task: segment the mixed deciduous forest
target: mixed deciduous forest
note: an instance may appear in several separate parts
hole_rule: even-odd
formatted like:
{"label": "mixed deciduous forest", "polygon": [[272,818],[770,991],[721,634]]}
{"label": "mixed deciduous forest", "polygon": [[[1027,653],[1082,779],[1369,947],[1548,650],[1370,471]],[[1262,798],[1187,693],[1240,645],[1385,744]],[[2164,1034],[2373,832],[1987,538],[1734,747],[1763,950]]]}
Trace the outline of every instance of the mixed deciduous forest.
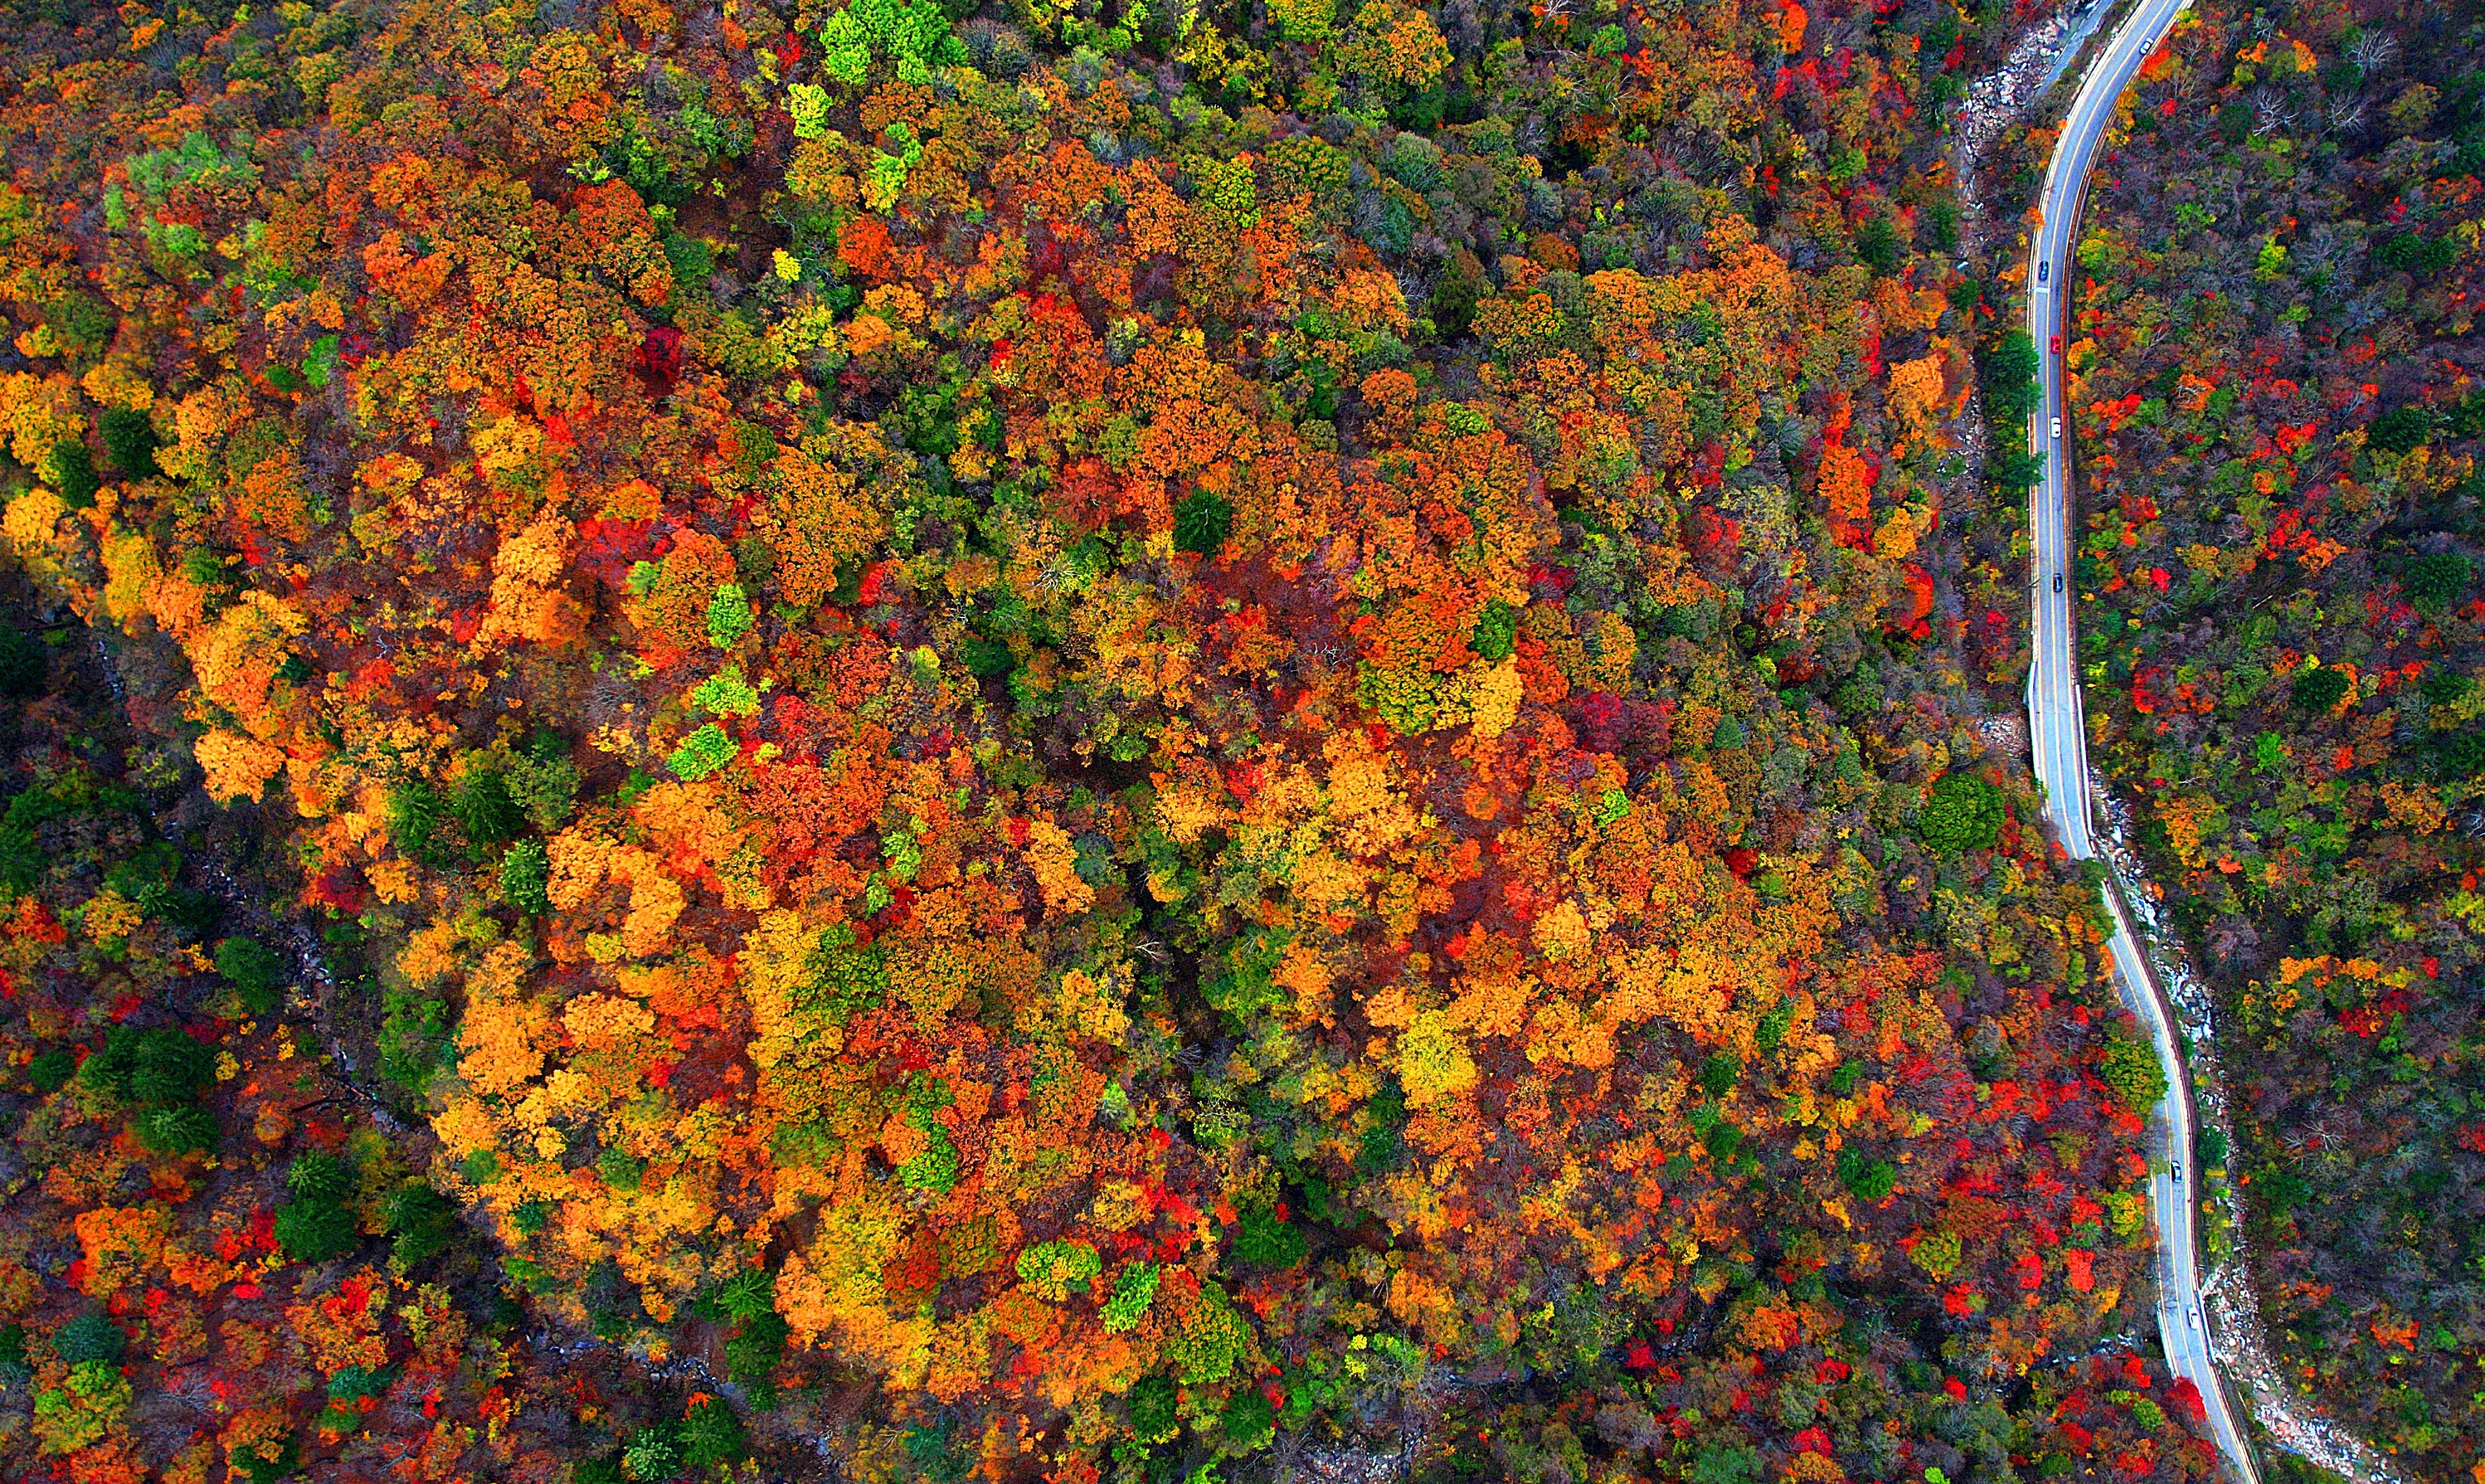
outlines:
{"label": "mixed deciduous forest", "polygon": [[0,58],[0,391],[8,547],[35,588],[10,634],[1,1045],[15,1192],[0,1244],[0,1435],[35,1478],[1188,1480],[1271,1476],[1784,1481],[2208,1478],[2199,1396],[2135,1348],[2153,1320],[2142,1118],[2164,1084],[2103,976],[2096,886],[2049,847],[1988,681],[2016,662],[2015,462],[1978,472],[1971,392],[2024,401],[1942,151],[1945,110],[2035,16],[1937,4],[1051,3],[299,0],[224,10],[26,0]]}
{"label": "mixed deciduous forest", "polygon": [[[0,629],[1,732],[11,801],[5,827],[58,864],[41,874],[11,857],[12,914],[0,951],[0,983],[16,1049],[36,1052],[12,1067],[11,1224],[0,1273],[11,1323],[0,1329],[1,1423],[20,1460],[40,1454],[80,1478],[276,1478],[318,1462],[339,1477],[501,1475],[572,1457],[582,1430],[705,1432],[731,1453],[739,1422],[720,1399],[659,1384],[625,1361],[538,1343],[501,1280],[498,1256],[416,1167],[396,1120],[372,1110],[285,1012],[286,960],[231,895],[215,817],[162,742],[130,736],[73,618],[46,627]],[[31,616],[19,592],[11,618]]]}
{"label": "mixed deciduous forest", "polygon": [[2140,842],[2224,1011],[2241,1148],[2201,1150],[2242,1181],[2247,1228],[2213,1238],[2249,1247],[2280,1363],[2360,1431],[2427,1478],[2467,1471],[2485,1444],[2484,1316],[2485,1039],[2477,1020],[2485,860],[2485,590],[2479,587],[2485,368],[2472,335],[2485,136],[2484,16],[2473,7],[2200,4],[2143,71],[2090,201],[2069,359],[2087,509],[2081,538],[2081,656],[2106,763],[2139,809]]}

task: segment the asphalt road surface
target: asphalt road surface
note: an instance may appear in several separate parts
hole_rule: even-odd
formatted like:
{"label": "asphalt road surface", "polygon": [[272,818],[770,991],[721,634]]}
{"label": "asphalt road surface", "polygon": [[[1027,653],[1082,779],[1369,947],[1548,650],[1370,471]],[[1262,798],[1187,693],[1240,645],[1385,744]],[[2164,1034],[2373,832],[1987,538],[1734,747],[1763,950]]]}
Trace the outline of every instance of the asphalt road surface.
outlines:
{"label": "asphalt road surface", "polygon": [[[2068,450],[2062,367],[2053,337],[2066,333],[2062,289],[2077,267],[2070,255],[2088,174],[2126,85],[2171,26],[2189,0],[2141,0],[2088,67],[2051,160],[2028,277],[2030,331],[2038,354],[2042,397],[2028,436],[2045,461],[2042,481],[2031,493],[2031,528],[2034,538],[2034,659],[2028,693],[2034,770],[2046,789],[2046,813],[2067,853],[2076,860],[2095,855],[2089,811],[2089,782],[2072,618],[2079,592],[2071,569],[2074,540]],[[2195,1220],[2198,1173],[2188,1168],[2194,1147],[2195,1113],[2184,1063],[2165,999],[2137,945],[2121,903],[2108,893],[2113,921],[2110,948],[2119,990],[2150,1036],[2171,1089],[2153,1120],[2167,1140],[2151,1180],[2153,1215],[2159,1236],[2159,1321],[2170,1366],[2199,1389],[2210,1430],[2235,1476],[2256,1484],[2259,1477],[2214,1368],[2199,1296]]]}

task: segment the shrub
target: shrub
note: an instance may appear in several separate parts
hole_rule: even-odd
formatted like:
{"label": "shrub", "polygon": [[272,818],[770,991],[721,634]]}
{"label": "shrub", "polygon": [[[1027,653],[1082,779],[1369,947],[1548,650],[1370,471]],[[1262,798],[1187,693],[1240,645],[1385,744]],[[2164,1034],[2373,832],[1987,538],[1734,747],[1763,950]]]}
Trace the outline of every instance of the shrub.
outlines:
{"label": "shrub", "polygon": [[1897,1173],[1895,1165],[1888,1160],[1872,1158],[1850,1147],[1840,1152],[1837,1167],[1840,1181],[1860,1200],[1876,1202],[1890,1196],[1896,1188]]}
{"label": "shrub", "polygon": [[343,1160],[333,1153],[312,1152],[296,1157],[286,1175],[288,1192],[299,1198],[335,1201],[341,1199],[351,1187],[351,1172]]}
{"label": "shrub", "polygon": [[1924,1233],[1917,1239],[1910,1255],[1911,1260],[1937,1282],[1946,1279],[1958,1267],[1963,1255],[1963,1246],[1959,1237],[1946,1228]]}
{"label": "shrub", "polygon": [[352,1187],[352,1173],[345,1161],[333,1153],[314,1152],[298,1156],[287,1173],[287,1187],[296,1199],[278,1207],[273,1225],[279,1244],[288,1258],[305,1263],[324,1261],[352,1250],[359,1242],[359,1223],[342,1200]]}
{"label": "shrub", "polygon": [[1161,1374],[1145,1376],[1133,1386],[1128,1395],[1128,1422],[1133,1436],[1143,1444],[1161,1444],[1172,1441],[1179,1433],[1178,1390],[1171,1377]]}
{"label": "shrub", "polygon": [[309,1200],[287,1202],[279,1206],[274,1217],[274,1232],[283,1253],[289,1260],[302,1263],[323,1262],[349,1253],[358,1243],[357,1224],[351,1211],[331,1201]]}
{"label": "shrub", "polygon": [[504,854],[500,869],[500,888],[503,899],[512,906],[527,914],[541,914],[550,908],[548,894],[549,869],[547,847],[541,840],[530,839],[516,843]]}
{"label": "shrub", "polygon": [[1272,1405],[1259,1387],[1246,1385],[1237,1390],[1229,1397],[1220,1417],[1220,1425],[1229,1446],[1246,1449],[1256,1448],[1266,1444],[1273,1434],[1274,1414]]}
{"label": "shrub", "polygon": [[1188,552],[1196,556],[1214,556],[1224,548],[1235,527],[1235,508],[1221,496],[1198,489],[1173,507],[1173,547],[1180,552]]}
{"label": "shrub", "polygon": [[1205,1385],[1223,1380],[1251,1346],[1251,1331],[1217,1286],[1206,1283],[1181,1327],[1167,1340],[1162,1351],[1167,1361],[1177,1367],[1185,1385]]}
{"label": "shrub", "polygon": [[100,484],[90,450],[81,438],[55,444],[42,461],[41,473],[70,509],[84,509],[92,506]]}
{"label": "shrub", "polygon": [[136,1031],[117,1026],[103,1046],[88,1057],[79,1069],[79,1079],[88,1086],[123,1100],[158,1106],[181,1102],[191,1098],[212,1082],[214,1054],[207,1046],[179,1031],[162,1028]]}
{"label": "shrub", "polygon": [[487,858],[492,849],[515,838],[527,823],[526,816],[499,769],[470,764],[462,773],[449,799],[449,812],[465,837],[469,857],[478,861]]}
{"label": "shrub", "polygon": [[412,1268],[448,1248],[456,1230],[456,1206],[423,1179],[410,1179],[389,1198],[383,1213],[392,1241],[392,1256],[399,1266]]}
{"label": "shrub", "polygon": [[668,759],[668,767],[685,782],[696,782],[712,774],[731,763],[739,755],[740,745],[715,722],[708,722],[693,732]]}
{"label": "shrub", "polygon": [[2024,330],[2007,333],[1983,360],[1988,420],[1996,428],[2023,424],[2035,409],[2038,393],[2036,379],[2038,361],[2033,340]]}
{"label": "shrub", "polygon": [[274,1012],[281,1005],[283,960],[273,949],[252,937],[237,936],[226,938],[217,944],[214,959],[218,973],[233,987],[246,1012],[261,1017]]}
{"label": "shrub", "polygon": [[749,1454],[746,1431],[730,1405],[714,1396],[699,1396],[689,1405],[680,1435],[680,1456],[682,1464],[694,1470],[705,1471],[737,1463]]}
{"label": "shrub", "polygon": [[2353,684],[2344,671],[2334,667],[2324,667],[2304,672],[2295,678],[2290,690],[2290,701],[2297,710],[2314,714],[2328,711],[2346,698]]}
{"label": "shrub", "polygon": [[1950,772],[1936,781],[1919,817],[1918,831],[1925,844],[1937,854],[1952,857],[1998,844],[2006,813],[2001,792],[1987,781],[1967,773]]}
{"label": "shrub", "polygon": [[707,634],[712,644],[720,650],[730,650],[755,625],[755,616],[743,588],[737,584],[728,582],[720,586],[712,597],[706,615]]}
{"label": "shrub", "polygon": [[1229,502],[1212,492],[1198,491],[1187,497],[1176,506],[1174,514],[1174,539],[1177,550],[1205,557],[1215,555],[1230,537],[1234,513]]}
{"label": "shrub", "polygon": [[2100,1078],[2116,1092],[2133,1111],[2144,1114],[2165,1096],[2168,1086],[2165,1074],[2153,1048],[2141,1041],[2117,1036],[2109,1039],[2100,1059]]}
{"label": "shrub", "polygon": [[621,1473],[635,1484],[648,1484],[671,1478],[681,1468],[681,1450],[669,1429],[642,1428],[636,1431],[621,1456]]}
{"label": "shrub", "polygon": [[1064,1302],[1074,1288],[1083,1293],[1103,1268],[1097,1249],[1085,1242],[1055,1240],[1037,1244],[1023,1251],[1016,1261],[1017,1276],[1035,1293],[1054,1303]]}
{"label": "shrub", "polygon": [[1232,1232],[1232,1252],[1242,1262],[1269,1268],[1290,1268],[1302,1259],[1308,1249],[1298,1229],[1292,1223],[1279,1219],[1272,1209],[1256,1205],[1243,1209]]}
{"label": "shrub", "polygon": [[99,435],[108,457],[125,478],[133,480],[155,477],[160,472],[153,453],[160,445],[151,420],[144,411],[117,406],[104,411],[99,419]]}
{"label": "shrub", "polygon": [[140,1115],[132,1123],[140,1145],[151,1152],[167,1155],[206,1152],[216,1145],[220,1131],[212,1112],[194,1104],[150,1110]]}
{"label": "shrub", "polygon": [[753,1315],[741,1322],[726,1342],[724,1355],[727,1378],[744,1383],[766,1382],[782,1359],[789,1329],[787,1321],[771,1309]]}
{"label": "shrub", "polygon": [[1996,488],[2022,495],[2043,480],[2046,464],[2043,454],[2012,446],[1999,452],[1989,459],[1986,466],[1988,476]]}
{"label": "shrub", "polygon": [[63,1362],[73,1365],[89,1362],[118,1363],[125,1350],[127,1337],[124,1332],[103,1312],[88,1311],[68,1320],[53,1336],[53,1349]]}
{"label": "shrub", "polygon": [[131,1385],[115,1366],[101,1361],[85,1361],[74,1365],[61,1387],[39,1393],[34,1402],[34,1427],[45,1454],[65,1454],[78,1451],[101,1440],[126,1413],[133,1395]]}
{"label": "shrub", "polygon": [[1494,662],[1507,659],[1515,652],[1518,610],[1499,598],[1488,601],[1475,622],[1469,641],[1470,648],[1482,659]]}
{"label": "shrub", "polygon": [[2430,606],[2447,605],[2465,592],[2472,579],[2472,565],[2466,555],[2453,552],[2436,552],[2419,556],[2408,565],[2404,584],[2407,594],[2417,603]]}
{"label": "shrub", "polygon": [[43,690],[47,678],[48,661],[41,644],[12,624],[0,622],[0,696],[24,697],[39,694]]}
{"label": "shrub", "polygon": [[75,1054],[66,1048],[52,1048],[34,1057],[28,1066],[29,1079],[38,1093],[48,1094],[59,1091],[75,1078],[78,1067]]}
{"label": "shrub", "polygon": [[1125,1269],[1116,1281],[1111,1294],[1102,1309],[1102,1325],[1107,1333],[1118,1334],[1136,1328],[1153,1303],[1160,1283],[1160,1271],[1155,1264],[1142,1261]]}
{"label": "shrub", "polygon": [[2427,443],[2435,432],[2437,421],[2435,414],[2422,405],[2407,405],[2389,410],[2376,417],[2366,429],[2366,446],[2388,452],[2403,454]]}

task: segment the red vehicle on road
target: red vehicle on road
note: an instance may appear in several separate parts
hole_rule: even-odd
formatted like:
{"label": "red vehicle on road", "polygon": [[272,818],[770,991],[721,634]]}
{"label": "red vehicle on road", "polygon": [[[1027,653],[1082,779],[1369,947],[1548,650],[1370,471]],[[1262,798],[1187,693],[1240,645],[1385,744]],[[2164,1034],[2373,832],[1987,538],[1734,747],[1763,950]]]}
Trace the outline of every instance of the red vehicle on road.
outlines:
{"label": "red vehicle on road", "polygon": [[2063,353],[2063,337],[2060,334],[2056,334],[2051,337],[2050,343],[2050,353],[2058,357]]}

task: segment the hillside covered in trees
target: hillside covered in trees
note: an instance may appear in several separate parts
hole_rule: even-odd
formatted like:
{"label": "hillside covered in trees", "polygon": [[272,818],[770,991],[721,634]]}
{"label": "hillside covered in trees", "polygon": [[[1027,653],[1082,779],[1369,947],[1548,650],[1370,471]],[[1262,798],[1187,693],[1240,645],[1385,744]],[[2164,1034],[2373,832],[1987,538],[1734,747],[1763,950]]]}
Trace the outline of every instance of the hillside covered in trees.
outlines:
{"label": "hillside covered in trees", "polygon": [[[0,386],[8,548],[67,620],[41,643],[104,646],[142,741],[88,747],[65,660],[26,668],[8,794],[7,1103],[22,1184],[0,1281],[0,1430],[41,1477],[821,1478],[1162,1480],[1407,1470],[1437,1480],[2207,1478],[2198,1397],[2129,1348],[2151,1317],[2141,1117],[2163,1084],[2104,979],[2095,887],[2051,853],[1979,680],[2011,662],[2016,575],[1956,554],[1964,523],[1990,544],[2018,492],[1983,488],[1959,444],[1988,310],[1940,150],[1943,111],[2025,17],[1935,5],[1046,4],[298,1],[218,12],[32,0],[0,60]],[[253,905],[213,908],[173,815],[228,835]]]}
{"label": "hillside covered in trees", "polygon": [[275,1478],[313,1464],[337,1477],[541,1476],[641,1435],[706,1447],[711,1462],[740,1455],[740,1427],[723,1401],[659,1383],[630,1363],[544,1343],[502,1283],[498,1258],[419,1170],[423,1142],[368,1105],[313,1037],[286,960],[222,867],[234,843],[162,742],[132,736],[76,621],[36,625],[24,593],[11,590],[0,644],[0,747],[6,755],[9,921],[0,933],[0,1033],[16,1056],[0,1105],[13,1129],[5,1178],[10,1218],[0,1228],[0,1431],[15,1458],[11,1477],[45,1477],[35,1457],[82,1479]]}
{"label": "hillside covered in trees", "polygon": [[2242,1186],[2261,1304],[2288,1375],[2422,1478],[2462,1474],[2485,1452],[2485,1311],[2477,1302],[2485,1267],[2485,1029],[2479,1029],[2485,863],[2485,364],[2473,334],[2485,135],[2485,13],[2474,7],[2202,2],[2143,72],[2091,198],[2069,352],[2083,489],[2081,655],[2105,763],[2138,807],[2142,841],[2171,913],[2218,993],[2237,1099]]}

